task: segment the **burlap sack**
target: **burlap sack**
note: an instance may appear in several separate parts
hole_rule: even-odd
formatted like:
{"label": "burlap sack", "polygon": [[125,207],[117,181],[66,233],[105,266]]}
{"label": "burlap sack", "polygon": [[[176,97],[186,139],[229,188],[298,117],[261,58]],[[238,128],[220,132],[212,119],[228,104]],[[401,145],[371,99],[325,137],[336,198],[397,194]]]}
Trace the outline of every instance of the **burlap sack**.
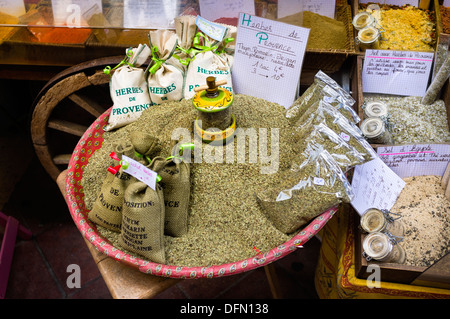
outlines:
{"label": "burlap sack", "polygon": [[133,122],[139,118],[143,111],[150,107],[151,101],[148,92],[144,69],[140,68],[141,64],[145,62],[150,54],[150,48],[145,44],[126,52],[131,52],[130,56],[124,59],[123,65],[117,68],[111,77],[110,86],[110,94],[113,102],[113,106],[107,125],[104,130],[109,131],[126,125]]}
{"label": "burlap sack", "polygon": [[[88,214],[89,219],[96,224],[104,227],[113,231],[120,232],[122,219],[122,208],[123,198],[125,190],[132,178],[129,174],[125,173],[121,168],[115,173],[108,172],[106,177],[103,183],[99,194],[91,210]],[[113,145],[113,149],[119,159],[124,155],[132,157],[134,153],[134,147],[130,144],[118,142]]]}
{"label": "burlap sack", "polygon": [[149,31],[149,39],[152,55],[152,64],[149,70],[148,79],[147,77],[149,95],[153,103],[160,104],[166,101],[180,101],[183,97],[184,75],[184,71],[177,66],[171,63],[173,55],[177,47],[177,36],[173,31],[166,30]]}
{"label": "burlap sack", "polygon": [[161,180],[159,183],[163,189],[165,209],[165,234],[175,237],[179,237],[185,235],[188,230],[188,212],[190,196],[190,168],[188,164],[182,161],[162,158],[164,157],[157,157],[152,160],[149,168],[156,172],[161,176]]}
{"label": "burlap sack", "polygon": [[156,263],[165,263],[164,238],[164,205],[162,188],[156,183],[156,190],[154,190],[142,182],[135,180],[135,182],[129,184],[125,192],[123,202],[122,223],[121,232],[118,239],[118,244],[122,247],[128,250],[136,253]]}
{"label": "burlap sack", "polygon": [[148,162],[146,164],[150,164],[152,158],[158,156],[161,151],[161,147],[159,139],[151,135],[144,132],[138,131],[132,131],[129,135],[132,144],[136,152],[146,158]]}

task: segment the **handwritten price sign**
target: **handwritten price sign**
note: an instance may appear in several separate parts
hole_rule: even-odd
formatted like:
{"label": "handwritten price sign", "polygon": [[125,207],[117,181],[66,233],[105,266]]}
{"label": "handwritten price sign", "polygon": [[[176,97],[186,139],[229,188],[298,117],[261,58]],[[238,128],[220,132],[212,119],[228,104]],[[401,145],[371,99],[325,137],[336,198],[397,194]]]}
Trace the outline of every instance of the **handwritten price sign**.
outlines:
{"label": "handwritten price sign", "polygon": [[300,77],[301,70],[309,34],[309,29],[295,26],[262,18],[245,13],[241,13],[239,17],[233,68],[232,67],[233,84],[235,92],[249,95],[280,104],[286,108],[290,107],[295,99]]}

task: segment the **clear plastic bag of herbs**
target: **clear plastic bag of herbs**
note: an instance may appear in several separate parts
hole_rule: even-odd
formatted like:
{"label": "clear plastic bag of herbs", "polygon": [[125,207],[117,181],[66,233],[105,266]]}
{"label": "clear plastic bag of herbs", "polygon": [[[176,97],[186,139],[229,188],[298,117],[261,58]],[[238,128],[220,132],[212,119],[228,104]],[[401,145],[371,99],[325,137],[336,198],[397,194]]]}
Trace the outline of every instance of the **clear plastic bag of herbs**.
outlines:
{"label": "clear plastic bag of herbs", "polygon": [[319,123],[318,125],[308,125],[302,129],[298,129],[294,134],[295,136],[294,149],[299,152],[301,156],[296,157],[295,161],[298,165],[306,158],[312,149],[319,150],[321,147],[327,150],[336,162],[339,167],[345,172],[356,165],[362,164],[365,161],[364,154],[360,153],[356,148],[348,144],[344,139],[344,138],[337,134],[323,123]]}
{"label": "clear plastic bag of herbs", "polygon": [[317,125],[322,123],[328,127],[341,137],[351,146],[355,148],[358,152],[364,156],[365,162],[372,160],[376,157],[376,153],[366,140],[357,126],[349,121],[341,113],[328,103],[323,100],[315,102],[308,110],[306,113],[301,116],[294,126],[300,129],[304,129],[311,125]]}
{"label": "clear plastic bag of herbs", "polygon": [[315,76],[313,84],[298,98],[286,112],[286,116],[293,123],[297,122],[315,103],[321,100],[325,101],[335,108],[351,122],[355,124],[360,123],[360,118],[354,110],[353,107],[355,101],[348,92],[347,92],[335,81],[323,72],[319,71]]}
{"label": "clear plastic bag of herbs", "polygon": [[284,177],[261,190],[256,193],[257,200],[263,212],[276,228],[284,233],[289,234],[294,232],[320,214],[327,210],[344,202],[349,203],[353,197],[351,186],[344,174],[330,154],[325,149],[318,149],[314,151],[312,149],[306,160],[298,166],[294,165],[291,169],[280,172]]}

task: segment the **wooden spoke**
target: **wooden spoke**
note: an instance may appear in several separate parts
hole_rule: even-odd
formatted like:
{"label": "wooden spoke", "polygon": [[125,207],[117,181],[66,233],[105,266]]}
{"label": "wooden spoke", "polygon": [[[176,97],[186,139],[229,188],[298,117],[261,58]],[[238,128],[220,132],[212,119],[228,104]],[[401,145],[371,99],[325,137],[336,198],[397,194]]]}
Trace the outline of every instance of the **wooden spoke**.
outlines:
{"label": "wooden spoke", "polygon": [[87,129],[88,128],[87,126],[79,125],[79,124],[63,120],[62,120],[53,119],[48,121],[48,127],[57,130],[81,137]]}
{"label": "wooden spoke", "polygon": [[53,161],[58,165],[68,165],[70,161],[71,157],[71,154],[61,154],[53,157]]}
{"label": "wooden spoke", "polygon": [[109,57],[88,61],[69,68],[58,74],[47,83],[35,99],[32,118],[30,126],[33,145],[41,163],[49,175],[56,181],[58,176],[69,164],[71,156],[70,152],[75,148],[77,142],[92,122],[112,106],[108,85],[111,76],[103,73],[104,66],[116,66],[124,57]]}
{"label": "wooden spoke", "polygon": [[74,93],[68,96],[68,98],[73,102],[85,110],[96,118],[100,116],[105,110],[105,109],[92,99],[84,95],[78,94],[79,93]]}

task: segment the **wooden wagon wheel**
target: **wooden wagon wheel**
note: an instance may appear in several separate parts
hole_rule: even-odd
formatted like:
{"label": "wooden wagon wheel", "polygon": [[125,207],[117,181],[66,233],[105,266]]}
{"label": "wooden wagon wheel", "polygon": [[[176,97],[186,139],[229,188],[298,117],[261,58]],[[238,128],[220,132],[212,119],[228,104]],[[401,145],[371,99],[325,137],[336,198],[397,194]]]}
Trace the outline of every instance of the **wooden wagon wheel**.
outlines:
{"label": "wooden wagon wheel", "polygon": [[80,138],[92,122],[113,104],[109,93],[109,86],[110,76],[103,73],[103,68],[109,65],[113,67],[121,61],[124,57],[108,57],[90,61],[68,68],[51,79],[40,92],[34,102],[34,107],[31,120],[31,138],[37,155],[41,163],[47,172],[55,181],[60,172],[67,168],[73,151]]}

